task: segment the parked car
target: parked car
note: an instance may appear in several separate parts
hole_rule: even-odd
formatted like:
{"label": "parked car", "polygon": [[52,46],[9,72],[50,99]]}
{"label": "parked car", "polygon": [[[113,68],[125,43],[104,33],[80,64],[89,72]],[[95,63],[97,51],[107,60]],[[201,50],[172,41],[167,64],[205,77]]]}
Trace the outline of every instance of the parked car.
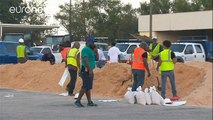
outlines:
{"label": "parked car", "polygon": [[38,53],[42,55],[50,52],[55,56],[55,63],[61,63],[62,62],[62,58],[61,53],[57,52],[53,52],[50,46],[37,46],[29,48],[32,49],[30,50],[36,53]]}
{"label": "parked car", "polygon": [[206,58],[205,57],[206,61],[213,61],[213,42],[212,41],[204,40],[178,40],[179,43],[198,43],[202,44],[202,45],[204,49]]}
{"label": "parked car", "polygon": [[[94,43],[97,47],[103,51],[107,51],[108,49],[108,44],[106,43],[94,42]],[[81,51],[82,50],[85,45],[86,47],[86,42],[84,41],[77,41],[80,43],[80,47],[79,50]],[[71,46],[73,46],[74,41],[73,43],[72,41]]]}
{"label": "parked car", "polygon": [[[20,44],[17,42],[5,41],[1,41],[0,44],[0,64],[8,64],[12,63],[16,64],[17,62],[16,47]],[[29,60],[40,60],[42,56],[38,54],[33,52],[27,47],[26,49],[28,56]]]}
{"label": "parked car", "polygon": [[[121,61],[125,61],[130,60],[131,56],[132,54],[133,56],[134,50],[137,46],[138,48],[140,44],[140,42],[143,42],[141,41],[136,40],[138,41],[134,42],[127,42],[129,41],[125,42],[122,42],[116,43],[116,48],[117,46],[122,53],[121,56]],[[148,46],[151,42],[145,41],[143,41],[147,43]]]}
{"label": "parked car", "polygon": [[170,49],[174,52],[177,57],[177,61],[179,62],[194,61],[205,61],[206,56],[205,53],[203,46],[199,43],[172,43],[171,47]]}
{"label": "parked car", "polygon": [[138,48],[140,43],[116,43],[116,47],[118,47],[122,54],[121,53],[121,57],[122,55],[121,60],[125,62],[126,61],[130,59],[132,54],[133,54],[135,48],[136,48],[137,46]]}

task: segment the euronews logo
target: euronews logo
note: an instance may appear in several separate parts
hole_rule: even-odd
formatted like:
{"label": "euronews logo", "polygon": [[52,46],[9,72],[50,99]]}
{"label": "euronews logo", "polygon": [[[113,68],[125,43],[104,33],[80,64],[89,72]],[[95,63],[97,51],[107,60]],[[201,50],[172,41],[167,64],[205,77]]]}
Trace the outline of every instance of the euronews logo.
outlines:
{"label": "euronews logo", "polygon": [[41,7],[20,7],[22,6],[15,7],[13,6],[9,8],[9,12],[12,13],[19,13],[17,14],[22,13],[43,13],[44,11],[45,10]]}

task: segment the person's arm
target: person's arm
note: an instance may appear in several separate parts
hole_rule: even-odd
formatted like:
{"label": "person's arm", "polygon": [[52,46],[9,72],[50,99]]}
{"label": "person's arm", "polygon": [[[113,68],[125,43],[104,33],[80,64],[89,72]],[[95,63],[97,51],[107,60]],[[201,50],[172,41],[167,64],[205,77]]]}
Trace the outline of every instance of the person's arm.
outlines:
{"label": "person's arm", "polygon": [[163,52],[163,47],[160,43],[160,47],[159,54],[162,50]]}
{"label": "person's arm", "polygon": [[89,63],[87,56],[86,56],[82,59],[84,59],[87,69],[88,71],[89,69],[89,74],[92,75],[93,75],[93,71],[90,66]]}
{"label": "person's arm", "polygon": [[25,49],[25,56],[28,61],[28,56],[26,50],[26,46]]}
{"label": "person's arm", "polygon": [[173,51],[172,53],[171,51],[171,59],[172,59],[174,64],[176,64],[177,60],[176,56]]}
{"label": "person's arm", "polygon": [[142,56],[143,58],[143,62],[148,74],[148,78],[149,77],[151,76],[149,68],[147,61],[148,56],[146,51]]}
{"label": "person's arm", "polygon": [[67,66],[67,59],[69,52],[69,50],[66,54],[66,56],[64,60],[65,64],[65,69]]}
{"label": "person's arm", "polygon": [[162,62],[161,58],[159,56],[159,58],[156,70],[158,71],[160,66]]}
{"label": "person's arm", "polygon": [[80,68],[80,52],[77,56],[77,66],[79,70]]}
{"label": "person's arm", "polygon": [[99,56],[97,47],[96,46],[93,50],[95,54],[95,60],[98,61],[99,60]]}

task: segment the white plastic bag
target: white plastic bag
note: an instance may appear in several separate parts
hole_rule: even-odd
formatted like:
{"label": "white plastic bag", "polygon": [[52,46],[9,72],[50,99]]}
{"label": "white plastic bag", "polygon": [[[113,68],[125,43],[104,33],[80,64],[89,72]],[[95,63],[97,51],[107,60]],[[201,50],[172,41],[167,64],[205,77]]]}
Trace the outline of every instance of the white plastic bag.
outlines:
{"label": "white plastic bag", "polygon": [[126,90],[128,90],[125,94],[124,96],[128,103],[133,104],[135,103],[134,93],[132,92],[130,87]]}
{"label": "white plastic bag", "polygon": [[155,86],[151,87],[150,88],[150,97],[151,95],[152,104],[157,105],[162,105],[164,102],[163,98],[161,96],[156,90]]}
{"label": "white plastic bag", "polygon": [[137,89],[136,97],[137,103],[142,105],[146,105],[146,100],[144,92],[143,93],[142,89],[140,85]]}
{"label": "white plastic bag", "polygon": [[148,88],[145,88],[144,92],[146,101],[146,104],[151,105],[152,101],[151,102],[151,97],[148,91]]}
{"label": "white plastic bag", "polygon": [[69,74],[68,68],[67,67],[64,71],[64,72],[58,84],[63,87],[64,84],[67,78],[67,77]]}

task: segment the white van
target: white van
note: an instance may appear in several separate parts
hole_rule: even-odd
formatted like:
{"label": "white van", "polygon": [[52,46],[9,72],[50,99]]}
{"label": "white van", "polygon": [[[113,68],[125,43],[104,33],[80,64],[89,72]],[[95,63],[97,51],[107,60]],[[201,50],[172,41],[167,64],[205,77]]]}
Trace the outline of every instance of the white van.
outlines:
{"label": "white van", "polygon": [[171,48],[170,48],[175,54],[177,58],[178,63],[179,62],[194,61],[205,61],[205,52],[203,46],[199,43],[172,43]]}

